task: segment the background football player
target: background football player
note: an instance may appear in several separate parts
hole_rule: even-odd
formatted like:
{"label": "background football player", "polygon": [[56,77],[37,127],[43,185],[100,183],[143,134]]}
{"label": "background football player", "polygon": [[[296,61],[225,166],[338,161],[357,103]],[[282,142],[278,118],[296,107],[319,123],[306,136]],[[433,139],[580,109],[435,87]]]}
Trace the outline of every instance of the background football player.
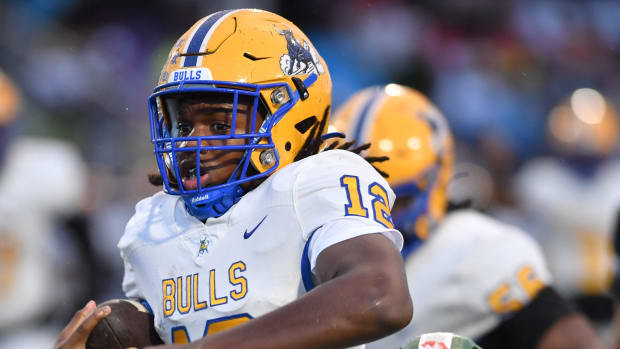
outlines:
{"label": "background football player", "polygon": [[446,331],[458,333],[475,339],[484,348],[597,348],[603,345],[584,318],[577,313],[551,288],[551,279],[541,252],[535,242],[521,231],[470,209],[457,210],[444,217],[447,204],[447,187],[452,174],[453,156],[453,142],[450,130],[443,116],[423,95],[412,89],[399,85],[390,85],[365,89],[351,97],[335,115],[334,122],[336,129],[344,131],[358,143],[373,142],[368,155],[374,157],[390,156],[389,160],[377,166],[390,174],[388,180],[398,196],[393,212],[394,223],[407,238],[403,253],[410,291],[414,295],[415,319],[403,331],[367,346],[375,348],[397,347],[413,336],[432,331]]}
{"label": "background football player", "polygon": [[80,256],[76,242],[81,231],[75,234],[67,223],[70,217],[77,217],[86,182],[86,168],[76,148],[69,143],[56,139],[17,135],[15,128],[21,113],[22,97],[16,84],[0,69],[0,306],[3,310],[0,314],[0,348],[50,347],[58,331],[54,321],[72,307],[72,300],[64,300],[65,296],[80,298],[87,284],[84,278],[80,279],[78,287],[72,288],[80,270],[69,255]]}
{"label": "background football player", "polygon": [[305,35],[294,24],[272,13],[258,10],[233,10],[217,12],[198,21],[173,46],[153,95],[149,99],[150,124],[159,174],[149,178],[165,190],[139,202],[119,244],[126,265],[123,287],[127,296],[142,298],[153,309],[156,330],[166,343],[186,343],[197,340],[210,348],[316,348],[339,348],[361,344],[386,335],[406,326],[412,316],[412,307],[399,251],[403,236],[393,227],[389,210],[395,194],[371,164],[351,151],[335,150],[318,153],[330,114],[331,81],[327,67]]}
{"label": "background football player", "polygon": [[612,103],[597,91],[589,88],[579,88],[550,111],[547,124],[547,133],[551,155],[533,159],[527,163],[517,175],[513,190],[520,207],[539,228],[534,235],[543,248],[557,289],[564,295],[574,300],[579,306],[598,326],[606,336],[610,335],[613,306],[609,292],[615,268],[612,241],[617,210],[620,205],[620,188],[617,183],[620,176],[620,163],[612,156],[617,149],[619,128],[617,111]]}

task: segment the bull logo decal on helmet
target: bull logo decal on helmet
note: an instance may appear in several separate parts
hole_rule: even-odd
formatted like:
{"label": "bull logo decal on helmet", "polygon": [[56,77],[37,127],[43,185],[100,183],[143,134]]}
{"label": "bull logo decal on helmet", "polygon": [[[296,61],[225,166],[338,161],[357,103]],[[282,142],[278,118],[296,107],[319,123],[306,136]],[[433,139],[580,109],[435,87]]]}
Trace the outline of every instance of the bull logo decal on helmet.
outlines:
{"label": "bull logo decal on helmet", "polygon": [[305,40],[302,42],[295,38],[292,31],[287,29],[281,30],[274,26],[277,33],[285,37],[287,44],[287,49],[288,53],[281,56],[280,61],[280,68],[285,75],[308,75],[313,73],[318,74],[324,73],[324,69],[314,48]]}

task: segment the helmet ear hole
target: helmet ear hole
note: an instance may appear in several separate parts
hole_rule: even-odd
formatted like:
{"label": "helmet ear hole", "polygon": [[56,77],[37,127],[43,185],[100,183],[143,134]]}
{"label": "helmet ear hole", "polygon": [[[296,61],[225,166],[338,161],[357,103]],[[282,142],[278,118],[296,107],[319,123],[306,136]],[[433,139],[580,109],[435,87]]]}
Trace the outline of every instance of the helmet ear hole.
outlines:
{"label": "helmet ear hole", "polygon": [[291,147],[291,142],[286,142],[285,146],[285,150],[288,151],[290,151]]}

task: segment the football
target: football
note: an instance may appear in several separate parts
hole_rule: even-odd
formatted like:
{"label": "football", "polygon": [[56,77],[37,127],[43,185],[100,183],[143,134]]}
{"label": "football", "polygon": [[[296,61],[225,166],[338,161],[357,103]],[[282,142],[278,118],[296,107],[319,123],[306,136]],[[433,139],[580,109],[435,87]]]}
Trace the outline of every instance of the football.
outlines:
{"label": "football", "polygon": [[163,344],[163,342],[155,331],[154,326],[153,316],[145,306],[136,300],[124,299],[113,299],[100,304],[99,306],[110,305],[111,311],[107,318],[102,319],[91,333],[86,344],[86,349],[121,349],[133,347],[138,348],[143,348],[147,346],[154,345]]}

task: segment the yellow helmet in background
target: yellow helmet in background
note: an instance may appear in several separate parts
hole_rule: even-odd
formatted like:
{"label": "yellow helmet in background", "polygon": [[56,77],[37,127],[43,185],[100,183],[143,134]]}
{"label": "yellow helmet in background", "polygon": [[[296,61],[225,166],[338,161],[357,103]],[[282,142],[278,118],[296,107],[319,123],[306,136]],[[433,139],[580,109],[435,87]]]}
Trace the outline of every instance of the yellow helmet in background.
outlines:
{"label": "yellow helmet in background", "polygon": [[[326,131],[331,107],[331,79],[327,66],[305,34],[291,22],[273,13],[252,8],[217,12],[201,19],[179,38],[171,50],[160,76],[159,83],[149,101],[152,136],[157,160],[166,193],[182,195],[191,214],[202,219],[221,215],[244,194],[240,184],[268,176],[299,158],[303,148]],[[251,130],[248,134],[232,127],[229,135],[204,137],[179,137],[175,128],[175,98],[189,94],[209,94],[227,95],[235,106],[240,96],[253,98]],[[244,151],[243,159],[229,180],[223,184],[189,190],[180,185],[177,154],[185,152],[217,150]],[[246,139],[246,145],[225,145],[228,139]],[[193,148],[181,148],[175,144],[194,140],[198,146]],[[267,115],[263,121],[256,118],[259,107]],[[201,144],[212,141],[220,145],[214,146]]]}
{"label": "yellow helmet in background", "polygon": [[13,123],[13,121],[17,116],[19,114],[21,97],[20,91],[13,81],[0,69],[0,167],[2,169],[5,156],[5,152],[7,149],[10,142],[9,138],[11,138],[9,129]]}
{"label": "yellow helmet in background", "polygon": [[571,96],[552,109],[549,115],[547,127],[551,147],[560,154],[570,157],[581,157],[604,158],[610,155],[618,146],[619,121],[617,112],[613,105],[601,94],[596,90],[588,88],[581,88],[574,91]]}
{"label": "yellow helmet in background", "polygon": [[407,235],[424,240],[428,236],[429,228],[444,216],[447,205],[447,186],[452,175],[453,159],[453,142],[451,132],[445,119],[435,106],[421,93],[411,88],[395,84],[390,84],[385,86],[367,88],[350,97],[334,114],[332,127],[339,131],[345,133],[350,140],[355,140],[357,144],[372,143],[367,156],[389,156],[389,160],[375,165],[380,169],[389,174],[388,182],[398,196],[392,214],[395,224],[399,230]]}
{"label": "yellow helmet in background", "polygon": [[0,126],[11,123],[18,113],[20,105],[20,94],[16,86],[10,78],[0,69]]}

